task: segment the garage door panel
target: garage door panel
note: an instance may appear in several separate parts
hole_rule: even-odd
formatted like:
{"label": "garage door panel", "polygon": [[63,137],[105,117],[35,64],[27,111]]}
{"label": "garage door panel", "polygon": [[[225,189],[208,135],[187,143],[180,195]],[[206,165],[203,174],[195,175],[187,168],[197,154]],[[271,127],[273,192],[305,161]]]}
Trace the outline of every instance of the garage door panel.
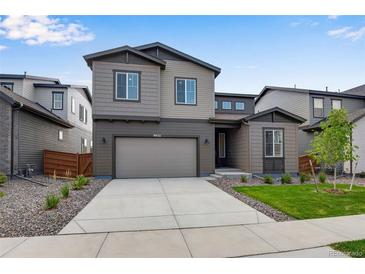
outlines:
{"label": "garage door panel", "polygon": [[116,156],[115,169],[117,178],[132,178],[155,177],[183,177],[196,176],[197,168],[197,148],[196,139],[192,138],[122,138],[120,137],[116,139]]}

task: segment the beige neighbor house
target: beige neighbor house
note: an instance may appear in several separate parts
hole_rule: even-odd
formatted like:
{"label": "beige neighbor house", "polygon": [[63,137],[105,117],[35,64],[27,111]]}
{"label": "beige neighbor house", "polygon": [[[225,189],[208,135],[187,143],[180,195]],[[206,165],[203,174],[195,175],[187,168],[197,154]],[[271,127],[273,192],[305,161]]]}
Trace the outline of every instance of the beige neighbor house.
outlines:
{"label": "beige neighbor house", "polygon": [[299,116],[276,107],[271,108],[258,114],[254,114],[254,96],[242,94],[238,95],[215,93],[215,79],[221,72],[220,68],[158,42],[136,47],[125,46],[83,56],[92,71],[93,87],[93,109],[94,175],[99,176],[111,176],[115,178],[205,176],[215,172],[216,167],[228,167],[237,168],[250,173],[269,173],[298,172],[298,125],[306,121]]}

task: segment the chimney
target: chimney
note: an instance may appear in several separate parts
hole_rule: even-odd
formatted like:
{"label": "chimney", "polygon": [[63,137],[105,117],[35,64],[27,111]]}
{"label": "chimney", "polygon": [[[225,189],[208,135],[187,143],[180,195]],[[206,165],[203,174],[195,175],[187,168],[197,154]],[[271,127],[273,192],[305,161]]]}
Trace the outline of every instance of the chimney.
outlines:
{"label": "chimney", "polygon": [[24,78],[26,76],[27,72],[25,70],[24,73]]}

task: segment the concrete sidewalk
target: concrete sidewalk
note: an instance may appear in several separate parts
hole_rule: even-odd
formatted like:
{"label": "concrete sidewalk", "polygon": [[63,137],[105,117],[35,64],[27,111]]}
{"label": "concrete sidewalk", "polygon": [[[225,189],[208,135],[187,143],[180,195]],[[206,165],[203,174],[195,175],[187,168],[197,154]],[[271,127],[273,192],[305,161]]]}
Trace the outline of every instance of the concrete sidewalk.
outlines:
{"label": "concrete sidewalk", "polygon": [[[7,257],[239,257],[253,255],[262,255],[266,257],[280,257],[279,252],[287,252],[282,254],[283,257],[289,257],[299,253],[299,256],[310,256],[310,249],[325,246],[336,242],[365,239],[365,215],[356,215],[340,217],[273,223],[198,228],[158,230],[152,231],[138,231],[84,234],[62,235],[43,237],[21,238],[8,238],[0,239],[0,257]],[[288,254],[287,251],[295,251]],[[323,248],[321,252],[323,258]]]}

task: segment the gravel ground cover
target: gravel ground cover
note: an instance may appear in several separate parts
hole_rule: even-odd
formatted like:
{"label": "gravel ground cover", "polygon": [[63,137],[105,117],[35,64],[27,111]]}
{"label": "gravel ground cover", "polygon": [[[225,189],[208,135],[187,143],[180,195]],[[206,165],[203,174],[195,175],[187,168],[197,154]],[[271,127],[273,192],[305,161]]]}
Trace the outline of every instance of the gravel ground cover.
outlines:
{"label": "gravel ground cover", "polygon": [[[13,237],[30,236],[53,235],[57,234],[79,211],[84,208],[87,204],[110,180],[91,178],[91,182],[81,190],[76,191],[71,189],[71,181],[63,180],[55,180],[42,176],[37,176],[32,179],[46,183],[47,187],[39,185],[20,179],[11,180],[5,183],[0,189],[5,195],[0,198],[0,237]],[[48,194],[55,194],[60,196],[60,187],[66,183],[70,184],[70,196],[66,199],[60,199],[60,202],[56,208],[51,210],[44,210],[45,196]]]}

